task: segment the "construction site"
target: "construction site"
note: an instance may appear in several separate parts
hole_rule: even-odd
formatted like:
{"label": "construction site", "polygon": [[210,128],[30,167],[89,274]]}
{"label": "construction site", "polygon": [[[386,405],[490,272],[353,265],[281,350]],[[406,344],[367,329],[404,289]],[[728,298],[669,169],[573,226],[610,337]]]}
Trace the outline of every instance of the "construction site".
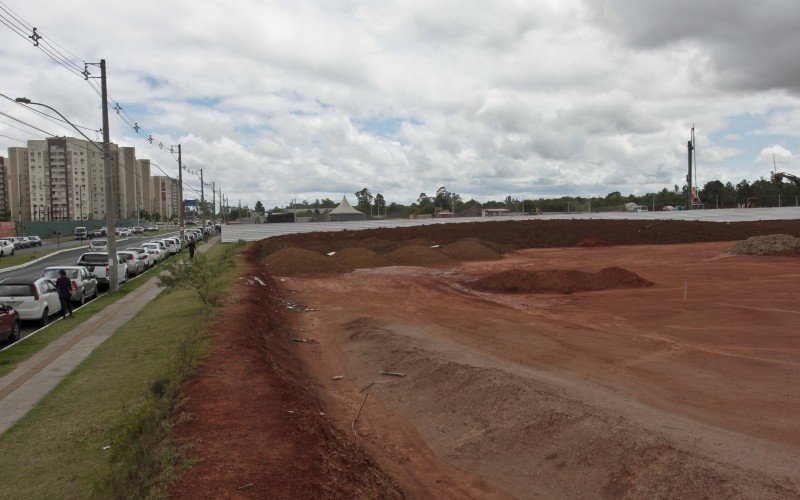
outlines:
{"label": "construction site", "polygon": [[183,443],[203,442],[192,449],[198,461],[171,490],[172,496],[230,495],[283,497],[484,498],[583,497],[728,497],[797,498],[800,494],[800,278],[800,221],[795,219],[728,223],[669,220],[553,220],[468,223],[275,236],[249,245],[249,271],[240,279],[235,302],[225,313],[204,369],[185,389],[178,438]]}

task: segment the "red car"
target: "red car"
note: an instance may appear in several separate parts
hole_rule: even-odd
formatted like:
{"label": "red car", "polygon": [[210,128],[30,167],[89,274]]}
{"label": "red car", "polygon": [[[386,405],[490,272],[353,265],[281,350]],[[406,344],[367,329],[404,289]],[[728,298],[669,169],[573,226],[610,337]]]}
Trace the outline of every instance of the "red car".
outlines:
{"label": "red car", "polygon": [[2,304],[4,305],[0,305],[0,340],[7,340],[16,341],[20,339],[20,319],[18,311],[12,307]]}

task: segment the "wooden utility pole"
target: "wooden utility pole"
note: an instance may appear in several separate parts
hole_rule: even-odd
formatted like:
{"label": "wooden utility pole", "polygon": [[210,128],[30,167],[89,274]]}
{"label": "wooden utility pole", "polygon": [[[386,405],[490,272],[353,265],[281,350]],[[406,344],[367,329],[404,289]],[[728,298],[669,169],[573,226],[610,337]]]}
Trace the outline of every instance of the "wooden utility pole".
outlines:
{"label": "wooden utility pole", "polygon": [[182,171],[183,170],[182,163],[182,149],[180,143],[178,146],[178,155],[179,177],[179,212],[178,210],[179,218],[179,233],[180,237],[181,249],[183,248],[184,242],[185,228],[184,223],[184,202],[183,198]]}
{"label": "wooden utility pole", "polygon": [[119,280],[118,275],[119,259],[116,253],[115,219],[114,206],[114,183],[112,177],[112,172],[110,148],[110,142],[106,69],[105,59],[100,60],[101,76],[101,91],[102,111],[103,133],[103,147],[105,183],[105,203],[108,250],[110,265],[109,288],[109,292],[115,292],[119,290]]}
{"label": "wooden utility pole", "polygon": [[201,167],[200,171],[201,191],[200,211],[201,215],[201,224],[205,227],[205,218],[204,195],[204,185],[203,174],[203,170]]}

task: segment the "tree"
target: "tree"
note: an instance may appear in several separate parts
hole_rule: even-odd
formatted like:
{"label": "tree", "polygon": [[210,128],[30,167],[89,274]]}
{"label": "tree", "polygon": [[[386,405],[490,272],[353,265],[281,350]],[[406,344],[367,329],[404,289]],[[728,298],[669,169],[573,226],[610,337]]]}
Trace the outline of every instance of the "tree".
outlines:
{"label": "tree", "polygon": [[263,216],[265,212],[265,208],[261,201],[257,201],[255,204],[254,210],[258,213]]}
{"label": "tree", "polygon": [[437,190],[436,195],[433,201],[434,205],[441,208],[448,209],[454,208],[455,203],[460,202],[462,198],[458,194],[449,192],[443,185]]}
{"label": "tree", "polygon": [[374,201],[374,205],[378,214],[382,211],[385,213],[386,202],[382,194],[379,193],[375,195]]}
{"label": "tree", "polygon": [[357,208],[363,212],[367,212],[368,211],[374,197],[366,187],[361,190],[354,193],[358,200]]}

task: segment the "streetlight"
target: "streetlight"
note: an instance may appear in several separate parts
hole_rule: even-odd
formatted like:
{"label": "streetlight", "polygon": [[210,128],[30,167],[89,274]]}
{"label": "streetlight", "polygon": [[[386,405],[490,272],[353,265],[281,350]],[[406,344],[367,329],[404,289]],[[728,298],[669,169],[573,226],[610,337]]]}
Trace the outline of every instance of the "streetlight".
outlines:
{"label": "streetlight", "polygon": [[107,110],[105,67],[105,63],[103,59],[100,64],[102,73],[103,121],[103,149],[99,147],[74,124],[55,108],[45,104],[32,101],[24,97],[19,97],[14,100],[22,104],[42,106],[53,111],[80,134],[91,144],[100,151],[104,161],[104,173],[106,184],[106,216],[108,249],[110,264],[109,291],[116,292],[119,288],[118,268],[119,259],[116,253],[115,222],[112,197],[113,193],[113,182],[111,178],[110,152]]}

